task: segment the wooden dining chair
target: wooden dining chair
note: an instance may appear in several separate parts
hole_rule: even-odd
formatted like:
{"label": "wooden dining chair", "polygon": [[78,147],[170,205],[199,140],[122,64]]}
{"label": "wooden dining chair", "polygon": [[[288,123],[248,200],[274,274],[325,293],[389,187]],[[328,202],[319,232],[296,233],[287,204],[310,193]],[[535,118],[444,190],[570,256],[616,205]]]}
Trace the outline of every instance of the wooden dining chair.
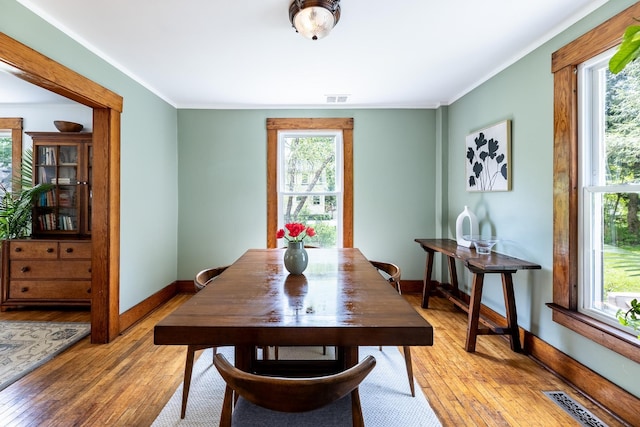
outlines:
{"label": "wooden dining chair", "polygon": [[387,277],[387,281],[393,285],[400,295],[402,294],[400,285],[401,271],[399,267],[395,264],[377,261],[369,261],[378,271],[384,272]]}
{"label": "wooden dining chair", "polygon": [[[395,264],[377,261],[369,261],[379,272],[383,272],[388,280],[395,288],[401,295],[400,278],[401,280],[401,269]],[[410,346],[403,346],[403,350],[409,383],[412,397],[415,397],[415,392]],[[382,348],[380,345],[380,351]]]}
{"label": "wooden dining chair", "polygon": [[326,376],[306,378],[291,378],[264,376],[245,372],[236,368],[221,354],[214,356],[214,364],[227,384],[225,392],[220,421],[220,427],[234,427],[263,425],[307,427],[314,426],[343,426],[364,427],[364,422],[358,389],[361,383],[374,367],[376,363],[374,356],[368,356],[354,367],[336,374]]}
{"label": "wooden dining chair", "polygon": [[[201,345],[189,345],[187,349],[187,353],[185,365],[183,389],[182,401],[181,418],[185,418],[187,402],[188,398],[194,361],[196,351],[211,348],[211,346]],[[214,279],[225,271],[230,266],[222,266],[220,267],[210,268],[203,270],[196,274],[194,281],[195,291],[198,292],[211,283]],[[214,357],[217,351],[217,348],[213,346],[213,351]]]}

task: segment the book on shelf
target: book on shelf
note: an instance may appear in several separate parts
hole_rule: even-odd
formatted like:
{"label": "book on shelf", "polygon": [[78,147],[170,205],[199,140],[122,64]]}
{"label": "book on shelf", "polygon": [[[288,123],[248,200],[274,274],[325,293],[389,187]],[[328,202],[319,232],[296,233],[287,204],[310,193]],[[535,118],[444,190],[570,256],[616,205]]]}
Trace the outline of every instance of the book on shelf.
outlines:
{"label": "book on shelf", "polygon": [[46,167],[39,167],[38,169],[38,173],[39,183],[44,183],[48,182]]}
{"label": "book on shelf", "polygon": [[55,216],[52,212],[47,214],[43,214],[38,216],[38,221],[39,229],[44,231],[55,230],[56,228],[56,223]]}
{"label": "book on shelf", "polygon": [[57,216],[53,213],[46,213],[38,216],[38,226],[41,231],[53,231],[57,230],[68,231],[72,231],[76,230],[75,220],[74,217],[67,215],[61,215]]}
{"label": "book on shelf", "polygon": [[58,205],[62,207],[71,207],[72,205],[73,199],[73,195],[71,191],[67,190],[62,190],[59,192],[58,201]]}
{"label": "book on shelf", "polygon": [[38,202],[38,206],[54,206],[55,202],[56,194],[54,189],[51,190],[45,193],[40,194]]}
{"label": "book on shelf", "polygon": [[[43,159],[42,158],[40,163],[44,163],[46,165],[54,165],[57,163],[56,154],[56,148],[54,147],[43,147],[43,155],[44,153]],[[44,160],[44,162],[42,162],[42,160]]]}
{"label": "book on shelf", "polygon": [[60,230],[69,231],[77,229],[74,225],[74,221],[72,217],[67,215],[60,215],[59,220],[59,228]]}
{"label": "book on shelf", "polygon": [[65,177],[59,177],[57,178],[51,178],[51,180],[50,180],[52,184],[65,185],[71,184],[71,178]]}

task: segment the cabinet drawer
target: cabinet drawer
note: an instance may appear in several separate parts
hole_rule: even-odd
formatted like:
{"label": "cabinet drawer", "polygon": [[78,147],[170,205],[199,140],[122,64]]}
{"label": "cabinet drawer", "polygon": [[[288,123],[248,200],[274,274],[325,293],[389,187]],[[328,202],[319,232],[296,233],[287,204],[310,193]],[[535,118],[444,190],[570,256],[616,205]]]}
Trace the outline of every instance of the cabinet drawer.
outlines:
{"label": "cabinet drawer", "polygon": [[10,279],[26,280],[31,279],[91,279],[91,260],[42,261],[38,260],[12,260],[10,263]]}
{"label": "cabinet drawer", "polygon": [[11,241],[10,244],[9,255],[10,259],[22,259],[31,258],[52,259],[56,259],[58,256],[58,241],[31,241],[27,242],[23,241]]}
{"label": "cabinet drawer", "polygon": [[91,281],[61,281],[43,280],[41,281],[12,281],[9,288],[9,299],[14,300],[27,299],[70,300],[68,299],[79,300],[91,300]]}
{"label": "cabinet drawer", "polygon": [[61,241],[59,244],[59,254],[61,259],[91,259],[91,242],[69,242]]}

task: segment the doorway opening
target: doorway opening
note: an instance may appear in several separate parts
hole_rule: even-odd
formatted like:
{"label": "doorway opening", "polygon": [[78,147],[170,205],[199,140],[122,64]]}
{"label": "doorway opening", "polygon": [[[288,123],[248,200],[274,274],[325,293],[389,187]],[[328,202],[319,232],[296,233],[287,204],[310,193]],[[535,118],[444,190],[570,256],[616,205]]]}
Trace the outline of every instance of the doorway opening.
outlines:
{"label": "doorway opening", "polygon": [[93,137],[94,155],[92,228],[91,283],[91,343],[108,343],[117,337],[120,331],[119,320],[119,261],[120,205],[119,198],[120,176],[120,117],[123,105],[122,97],[66,67],[11,38],[4,33],[0,33],[0,67],[19,78],[89,107],[93,109]]}

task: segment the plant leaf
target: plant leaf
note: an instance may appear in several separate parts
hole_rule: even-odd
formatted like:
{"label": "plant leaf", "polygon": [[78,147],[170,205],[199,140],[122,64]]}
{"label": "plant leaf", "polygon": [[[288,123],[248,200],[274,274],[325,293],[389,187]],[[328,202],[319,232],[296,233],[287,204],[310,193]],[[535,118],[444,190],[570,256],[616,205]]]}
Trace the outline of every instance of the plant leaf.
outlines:
{"label": "plant leaf", "polygon": [[40,195],[49,191],[56,187],[52,184],[46,183],[39,184],[34,187],[32,185],[33,158],[31,148],[23,152],[21,168],[21,179],[14,179],[11,192],[4,192],[0,197],[0,239],[4,239],[21,238],[29,235],[29,227],[31,223],[32,211],[32,207]]}
{"label": "plant leaf", "polygon": [[640,26],[634,25],[636,26],[629,26],[625,31],[622,42],[617,51],[610,59],[609,64],[609,68],[612,73],[616,74],[623,70],[628,63],[636,59],[640,54]]}

